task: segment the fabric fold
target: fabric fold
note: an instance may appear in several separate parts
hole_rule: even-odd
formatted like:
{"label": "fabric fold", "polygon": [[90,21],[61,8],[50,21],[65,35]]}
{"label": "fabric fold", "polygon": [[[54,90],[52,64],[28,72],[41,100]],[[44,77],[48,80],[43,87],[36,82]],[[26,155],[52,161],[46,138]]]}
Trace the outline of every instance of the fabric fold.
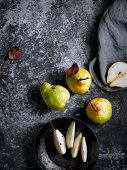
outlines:
{"label": "fabric fold", "polygon": [[[127,63],[127,15],[127,1],[125,0],[116,0],[105,12],[101,20],[99,25],[98,36],[98,56],[91,61],[89,65],[90,73],[92,76],[93,80],[98,87],[103,87],[106,83],[107,76],[107,72],[110,66],[114,63],[120,61],[125,62]],[[110,92],[111,92],[122,90],[126,88],[110,87],[105,87],[104,90]]]}

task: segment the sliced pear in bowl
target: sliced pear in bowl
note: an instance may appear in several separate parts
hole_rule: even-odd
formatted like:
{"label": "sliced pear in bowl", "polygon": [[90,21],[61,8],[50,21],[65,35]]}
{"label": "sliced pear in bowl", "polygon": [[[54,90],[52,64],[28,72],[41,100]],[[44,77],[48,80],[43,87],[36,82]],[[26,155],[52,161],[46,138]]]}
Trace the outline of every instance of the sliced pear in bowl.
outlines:
{"label": "sliced pear in bowl", "polygon": [[74,142],[73,148],[71,150],[71,154],[74,159],[78,154],[80,148],[82,136],[82,133],[80,132],[75,139]]}
{"label": "sliced pear in bowl", "polygon": [[81,142],[81,153],[82,161],[85,162],[87,161],[87,146],[85,137],[83,135]]}
{"label": "sliced pear in bowl", "polygon": [[75,133],[75,121],[73,121],[69,126],[66,133],[66,143],[68,148],[73,148],[74,139]]}
{"label": "sliced pear in bowl", "polygon": [[53,134],[53,141],[56,148],[58,152],[62,155],[66,153],[66,144],[64,135],[58,130],[56,129],[54,129]]}
{"label": "sliced pear in bowl", "polygon": [[127,87],[127,63],[123,62],[117,62],[113,64],[112,64],[108,71],[107,78],[107,84],[111,87],[116,87],[114,86],[123,88]]}

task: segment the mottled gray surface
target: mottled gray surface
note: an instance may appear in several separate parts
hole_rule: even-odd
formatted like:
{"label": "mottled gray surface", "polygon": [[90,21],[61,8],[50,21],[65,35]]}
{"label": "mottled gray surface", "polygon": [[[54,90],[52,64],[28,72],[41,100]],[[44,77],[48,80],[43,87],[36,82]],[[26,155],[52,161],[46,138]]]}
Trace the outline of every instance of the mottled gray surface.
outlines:
{"label": "mottled gray surface", "polygon": [[[127,137],[126,133],[127,129],[127,107],[126,103],[127,99],[127,91],[111,93],[100,93],[97,87],[92,83],[89,92],[83,95],[79,95],[71,93],[71,97],[65,108],[61,111],[53,111],[46,106],[40,96],[39,85],[35,78],[41,77],[42,82],[47,81],[51,83],[64,85],[66,88],[65,77],[65,70],[70,67],[74,60],[78,63],[80,67],[84,67],[88,68],[89,61],[97,55],[97,36],[98,24],[104,11],[112,1],[100,0],[32,0],[0,0],[1,19],[0,32],[0,62],[2,63],[5,56],[10,47],[17,45],[22,49],[23,54],[17,66],[6,60],[5,65],[8,69],[8,73],[7,84],[0,82],[0,150],[0,170],[39,170],[34,154],[34,148],[36,136],[43,125],[51,119],[64,116],[74,116],[80,118],[94,130],[98,138],[100,155],[94,170],[127,170],[127,144]],[[103,125],[94,125],[85,117],[85,109],[90,97],[90,98],[101,97],[105,97],[111,101],[113,108],[113,114],[110,121]]]}
{"label": "mottled gray surface", "polygon": [[[110,5],[103,15],[100,22],[98,32],[98,45],[99,43],[98,53],[97,57],[90,62],[90,73],[92,74],[94,82],[101,88],[103,86],[107,83],[107,71],[112,64],[119,61],[127,63],[127,17],[125,17],[127,13],[127,1],[125,0],[117,0],[111,5]],[[111,92],[116,91],[122,90],[125,88],[120,88],[116,87],[112,88],[108,87],[103,88],[107,91]]]}

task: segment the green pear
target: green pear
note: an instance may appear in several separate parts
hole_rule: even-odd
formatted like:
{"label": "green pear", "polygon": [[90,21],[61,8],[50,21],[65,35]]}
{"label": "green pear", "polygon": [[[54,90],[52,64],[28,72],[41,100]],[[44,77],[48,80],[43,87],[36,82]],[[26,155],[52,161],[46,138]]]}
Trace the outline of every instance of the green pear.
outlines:
{"label": "green pear", "polygon": [[53,134],[53,141],[56,148],[58,152],[62,155],[66,153],[66,144],[64,135],[58,130],[56,129],[54,129]]}
{"label": "green pear", "polygon": [[70,97],[70,94],[68,90],[64,87],[60,85],[52,85],[46,82],[45,81],[42,85],[40,82],[39,80],[40,85],[41,84],[40,91],[42,97],[44,101],[47,105],[50,108],[54,110],[58,110],[56,111],[63,109],[65,106]]}
{"label": "green pear", "polygon": [[81,153],[82,161],[85,162],[87,161],[87,146],[85,137],[82,137],[81,144]]}
{"label": "green pear", "polygon": [[79,133],[77,137],[75,138],[73,148],[71,150],[71,154],[74,159],[78,154],[80,148],[82,136],[82,133]]}
{"label": "green pear", "polygon": [[75,132],[75,121],[73,121],[69,126],[66,133],[66,143],[68,148],[72,148],[73,147]]}
{"label": "green pear", "polygon": [[116,87],[114,86],[123,88],[127,87],[127,63],[123,62],[117,62],[113,64],[112,64],[108,71],[107,78],[107,84],[111,87]]}
{"label": "green pear", "polygon": [[107,99],[103,98],[97,98],[93,99],[89,102],[87,107],[86,110],[87,117],[94,123],[98,124],[102,124],[106,122],[111,118],[112,114],[112,106],[111,104]]}

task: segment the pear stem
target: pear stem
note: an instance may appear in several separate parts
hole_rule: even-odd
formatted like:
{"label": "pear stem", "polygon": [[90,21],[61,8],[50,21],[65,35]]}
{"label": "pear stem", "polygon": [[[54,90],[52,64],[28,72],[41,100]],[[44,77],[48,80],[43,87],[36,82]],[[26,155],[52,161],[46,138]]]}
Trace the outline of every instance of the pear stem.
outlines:
{"label": "pear stem", "polygon": [[108,83],[106,84],[100,88],[100,92],[101,91],[106,87],[110,85],[112,83]]}
{"label": "pear stem", "polygon": [[43,83],[40,82],[40,78],[37,78],[38,81],[41,86],[42,86]]}
{"label": "pear stem", "polygon": [[98,112],[96,111],[99,111],[99,109],[96,109],[93,105],[90,99],[90,103],[94,110],[94,111]]}
{"label": "pear stem", "polygon": [[53,130],[55,130],[55,129],[51,121],[50,120],[50,125],[51,125]]}
{"label": "pear stem", "polygon": [[81,77],[79,80],[80,81],[89,79],[89,77],[87,77],[85,78],[82,79]]}

